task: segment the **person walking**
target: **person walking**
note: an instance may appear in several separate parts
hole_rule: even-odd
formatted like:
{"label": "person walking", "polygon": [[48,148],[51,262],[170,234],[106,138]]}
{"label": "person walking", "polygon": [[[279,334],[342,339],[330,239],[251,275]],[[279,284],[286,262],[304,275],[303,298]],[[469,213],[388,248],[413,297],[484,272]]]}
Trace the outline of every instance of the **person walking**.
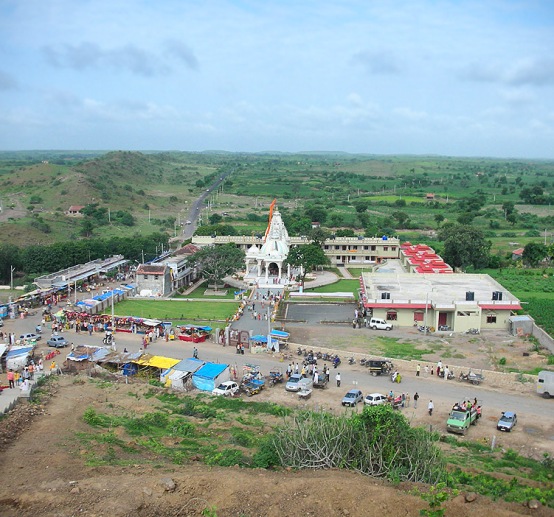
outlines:
{"label": "person walking", "polygon": [[419,377],[420,376],[420,372],[421,368],[420,364],[417,364],[416,371],[416,377]]}
{"label": "person walking", "polygon": [[335,379],[336,379],[336,383],[338,388],[340,388],[341,382],[341,377],[340,372],[337,372]]}
{"label": "person walking", "polygon": [[414,403],[414,409],[418,408],[417,407],[417,405],[419,397],[418,391],[417,393],[416,391],[413,397]]}
{"label": "person walking", "polygon": [[428,411],[430,416],[432,416],[433,408],[434,410],[434,405],[432,400],[431,399],[428,405]]}
{"label": "person walking", "polygon": [[15,375],[12,369],[10,369],[7,374],[7,379],[9,384],[9,388],[15,388]]}

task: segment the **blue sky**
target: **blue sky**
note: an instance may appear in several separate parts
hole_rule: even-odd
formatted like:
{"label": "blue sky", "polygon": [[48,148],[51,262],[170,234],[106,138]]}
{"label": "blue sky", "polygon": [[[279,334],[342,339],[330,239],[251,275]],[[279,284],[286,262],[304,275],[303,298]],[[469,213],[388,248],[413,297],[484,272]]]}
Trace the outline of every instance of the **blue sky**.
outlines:
{"label": "blue sky", "polygon": [[554,158],[554,2],[547,0],[390,0],[241,0],[0,0],[0,150],[29,149],[74,149],[280,151],[343,151],[355,153]]}

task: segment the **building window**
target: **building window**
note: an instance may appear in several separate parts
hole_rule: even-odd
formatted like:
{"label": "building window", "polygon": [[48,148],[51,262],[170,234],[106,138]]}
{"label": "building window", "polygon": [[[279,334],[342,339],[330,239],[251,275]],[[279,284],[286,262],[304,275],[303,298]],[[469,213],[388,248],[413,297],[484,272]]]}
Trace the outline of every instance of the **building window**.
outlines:
{"label": "building window", "polygon": [[374,245],[371,246],[371,251],[375,251],[376,250],[376,246]]}
{"label": "building window", "polygon": [[384,246],[383,249],[383,251],[388,251],[388,246]]}
{"label": "building window", "polygon": [[143,276],[144,280],[148,280],[148,275],[145,275]]}
{"label": "building window", "polygon": [[371,257],[369,256],[365,256],[365,258],[363,258],[367,261],[370,261]]}
{"label": "building window", "polygon": [[159,275],[155,275],[154,278],[156,280],[160,279],[159,278]]}
{"label": "building window", "polygon": [[497,321],[497,317],[498,316],[490,314],[492,315],[487,315],[487,316],[486,320],[487,324],[495,324]]}
{"label": "building window", "polygon": [[347,250],[347,246],[345,245],[343,245],[342,248],[342,250],[346,251]]}
{"label": "building window", "polygon": [[394,246],[392,246],[391,249],[391,251],[396,251],[396,247]]}
{"label": "building window", "polygon": [[335,250],[339,250],[340,248],[340,246],[339,245],[335,245]]}
{"label": "building window", "polygon": [[424,313],[422,312],[414,312],[414,322],[423,322],[424,318]]}
{"label": "building window", "polygon": [[365,245],[364,245],[363,249],[366,250],[370,249],[369,248],[369,246]]}
{"label": "building window", "polygon": [[328,245],[324,245],[324,249],[327,250],[329,249],[329,246]]}
{"label": "building window", "polygon": [[389,321],[397,321],[397,312],[395,311],[387,311],[386,318]]}

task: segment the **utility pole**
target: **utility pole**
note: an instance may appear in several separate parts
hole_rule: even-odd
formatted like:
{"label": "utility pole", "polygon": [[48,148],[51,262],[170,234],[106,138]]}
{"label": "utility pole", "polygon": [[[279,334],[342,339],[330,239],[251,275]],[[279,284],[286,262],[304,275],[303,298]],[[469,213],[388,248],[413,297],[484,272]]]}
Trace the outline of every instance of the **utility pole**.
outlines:
{"label": "utility pole", "polygon": [[10,266],[10,289],[12,290],[14,289],[13,274],[16,268],[14,266]]}

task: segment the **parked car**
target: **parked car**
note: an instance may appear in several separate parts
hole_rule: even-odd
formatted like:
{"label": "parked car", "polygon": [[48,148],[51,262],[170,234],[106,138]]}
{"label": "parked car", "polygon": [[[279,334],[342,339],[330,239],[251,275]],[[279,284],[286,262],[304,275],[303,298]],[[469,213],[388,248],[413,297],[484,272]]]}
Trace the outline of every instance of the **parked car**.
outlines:
{"label": "parked car", "polygon": [[347,392],[343,398],[341,404],[345,406],[355,407],[359,402],[362,402],[363,398],[363,393],[359,390],[354,389]]}
{"label": "parked car", "polygon": [[19,339],[22,340],[28,341],[33,340],[37,340],[37,341],[41,339],[41,335],[40,334],[32,333],[27,333],[19,336]]}
{"label": "parked car", "polygon": [[222,396],[220,395],[227,396],[231,396],[237,393],[239,386],[237,382],[231,381],[224,381],[211,391],[213,395]]}
{"label": "parked car", "polygon": [[63,348],[69,345],[68,341],[62,336],[52,336],[51,338],[46,341],[46,342],[49,347],[62,348]]}
{"label": "parked car", "polygon": [[515,412],[506,411],[508,412],[503,412],[497,424],[497,430],[502,431],[510,432],[517,423],[517,416]]}
{"label": "parked car", "polygon": [[296,392],[308,390],[313,388],[313,382],[311,378],[304,378],[299,374],[292,374],[288,380],[284,388],[288,391]]}
{"label": "parked car", "polygon": [[389,331],[393,329],[393,325],[385,320],[381,318],[371,318],[369,323],[369,327],[374,330],[384,330]]}
{"label": "parked car", "polygon": [[387,398],[385,395],[378,393],[373,393],[367,395],[364,400],[364,404],[367,405],[373,406],[382,405],[387,403]]}

